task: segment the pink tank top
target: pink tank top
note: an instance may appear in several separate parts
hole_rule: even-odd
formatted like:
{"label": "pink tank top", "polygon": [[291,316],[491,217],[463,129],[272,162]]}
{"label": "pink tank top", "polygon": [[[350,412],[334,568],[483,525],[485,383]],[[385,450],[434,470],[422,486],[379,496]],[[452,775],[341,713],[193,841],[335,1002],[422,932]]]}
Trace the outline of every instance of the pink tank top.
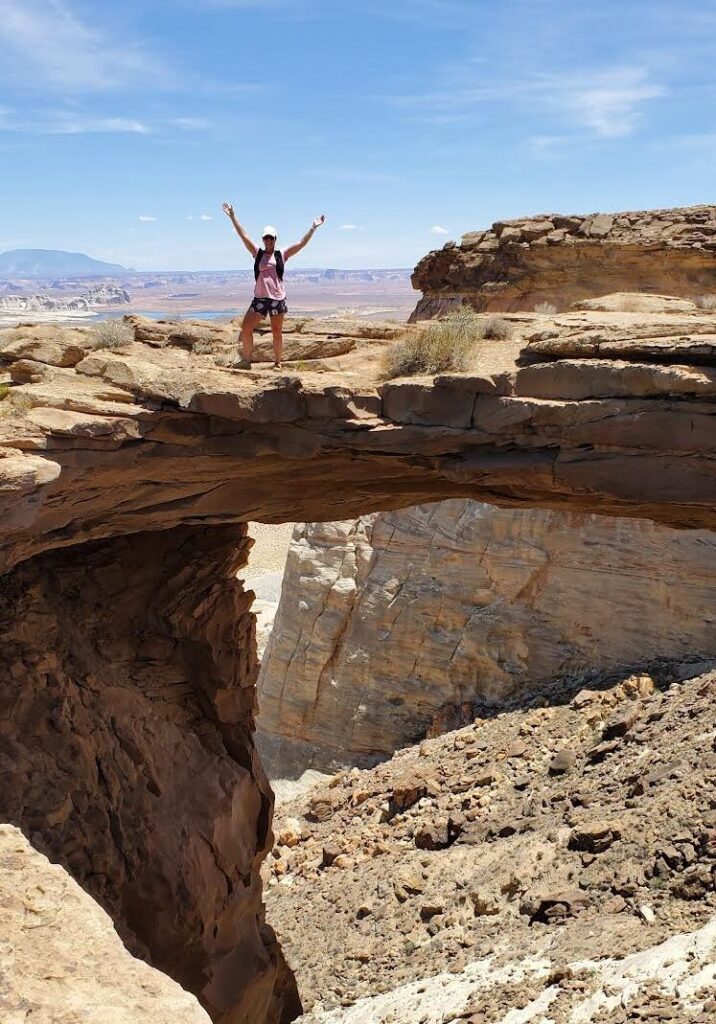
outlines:
{"label": "pink tank top", "polygon": [[[264,254],[259,265],[259,276],[256,281],[254,293],[255,297],[279,300],[287,298],[284,285],[278,276],[275,255]],[[286,258],[284,254],[284,262]]]}

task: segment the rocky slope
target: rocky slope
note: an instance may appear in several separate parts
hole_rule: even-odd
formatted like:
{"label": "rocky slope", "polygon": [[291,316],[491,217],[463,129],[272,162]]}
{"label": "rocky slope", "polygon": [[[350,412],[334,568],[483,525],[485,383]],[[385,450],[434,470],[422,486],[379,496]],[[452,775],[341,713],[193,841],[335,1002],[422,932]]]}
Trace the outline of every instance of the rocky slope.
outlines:
{"label": "rocky slope", "polygon": [[[698,315],[610,322],[608,314],[580,313],[557,324],[525,317],[528,365],[516,366],[509,346],[503,370],[476,365],[469,374],[378,384],[375,360],[387,338],[331,325],[330,336],[360,338],[351,351],[284,374],[242,373],[225,366],[228,335],[216,341],[191,325],[135,326],[125,347],[98,350],[88,332],[28,326],[0,333],[3,386],[0,390],[0,763],[6,770],[0,793],[0,816],[26,831],[33,845],[64,866],[108,910],[125,940],[197,995],[214,1020],[227,1024],[276,1024],[296,1016],[298,1001],[261,909],[260,864],[271,844],[272,797],[253,744],[256,655],[250,600],[235,577],[246,557],[244,521],[332,520],[449,497],[471,497],[506,505],[541,505],[645,517],[688,528],[710,528],[716,521],[713,420],[716,348],[713,320]],[[560,344],[585,356],[563,357]]]}
{"label": "rocky slope", "polygon": [[689,298],[716,292],[716,205],[609,214],[575,215],[548,214],[494,223],[489,230],[466,233],[459,246],[452,242],[421,259],[412,277],[413,287],[424,293],[411,318],[415,320],[439,315],[465,302],[478,311],[531,310],[540,303],[552,303],[559,309],[567,309],[572,302],[612,292],[649,292]]}
{"label": "rocky slope", "polygon": [[475,1024],[554,1021],[558,1024],[621,1024],[626,1021],[714,1021],[716,1011],[716,672],[692,676],[699,666],[685,665],[594,689],[551,685],[527,702],[485,712],[466,728],[405,750],[374,770],[346,772],[279,810],[276,823],[277,844],[266,866],[268,912],[297,977],[309,1022],[365,1024],[465,1021]]}
{"label": "rocky slope", "polygon": [[162,974],[131,956],[122,946],[109,918],[60,866],[52,865],[32,848],[23,834],[11,826],[0,824],[0,1019],[6,1024],[23,1024],[30,1021],[51,1024],[174,1024],[209,1024],[209,1018],[194,998]]}
{"label": "rocky slope", "polygon": [[558,676],[632,669],[654,658],[716,656],[716,534],[705,531],[673,531],[650,522],[544,511],[499,509],[472,501],[455,500],[336,523],[298,525],[291,543],[279,609],[259,677],[259,743],[264,763],[271,777],[302,772],[308,765],[323,770],[353,764],[366,766],[425,736],[431,728],[441,731],[471,717],[473,701],[521,693]]}

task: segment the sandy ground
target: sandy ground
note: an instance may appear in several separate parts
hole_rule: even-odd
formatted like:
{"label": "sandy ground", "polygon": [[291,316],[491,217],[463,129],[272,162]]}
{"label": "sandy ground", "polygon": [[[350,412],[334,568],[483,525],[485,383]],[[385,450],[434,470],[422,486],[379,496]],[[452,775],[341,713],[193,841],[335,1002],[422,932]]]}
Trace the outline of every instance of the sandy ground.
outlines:
{"label": "sandy ground", "polygon": [[288,550],[293,530],[293,524],[270,525],[251,522],[249,526],[249,534],[255,542],[249,556],[248,565],[240,570],[239,577],[246,582],[246,589],[252,589],[255,595],[253,610],[256,616],[256,627],[258,655],[262,658],[268,642],[278,606]]}
{"label": "sandy ground", "polygon": [[249,526],[249,534],[255,541],[249,557],[248,566],[243,569],[241,573],[242,578],[246,580],[272,573],[283,572],[285,565],[290,541],[293,530],[293,523],[273,525],[251,522]]}

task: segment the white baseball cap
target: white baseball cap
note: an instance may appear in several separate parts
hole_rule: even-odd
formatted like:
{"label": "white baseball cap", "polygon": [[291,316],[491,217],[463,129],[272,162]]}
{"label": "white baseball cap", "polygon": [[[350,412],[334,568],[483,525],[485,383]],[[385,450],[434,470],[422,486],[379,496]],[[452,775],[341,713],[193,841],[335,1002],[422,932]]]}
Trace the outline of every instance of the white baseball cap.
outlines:
{"label": "white baseball cap", "polygon": [[277,237],[277,232],[276,228],[270,225],[264,227],[262,234],[262,238],[268,235],[276,239]]}

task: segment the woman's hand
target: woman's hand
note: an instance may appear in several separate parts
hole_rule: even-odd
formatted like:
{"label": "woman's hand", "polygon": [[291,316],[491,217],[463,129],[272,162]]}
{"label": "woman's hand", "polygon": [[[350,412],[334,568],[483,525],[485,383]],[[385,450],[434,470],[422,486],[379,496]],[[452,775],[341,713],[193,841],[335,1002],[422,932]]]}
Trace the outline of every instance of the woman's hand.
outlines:
{"label": "woman's hand", "polygon": [[325,214],[322,214],[313,221],[312,226],[314,230],[321,226],[325,223]]}
{"label": "woman's hand", "polygon": [[226,202],[222,204],[222,208],[226,215],[232,219],[233,219],[234,215],[234,208],[230,203]]}

